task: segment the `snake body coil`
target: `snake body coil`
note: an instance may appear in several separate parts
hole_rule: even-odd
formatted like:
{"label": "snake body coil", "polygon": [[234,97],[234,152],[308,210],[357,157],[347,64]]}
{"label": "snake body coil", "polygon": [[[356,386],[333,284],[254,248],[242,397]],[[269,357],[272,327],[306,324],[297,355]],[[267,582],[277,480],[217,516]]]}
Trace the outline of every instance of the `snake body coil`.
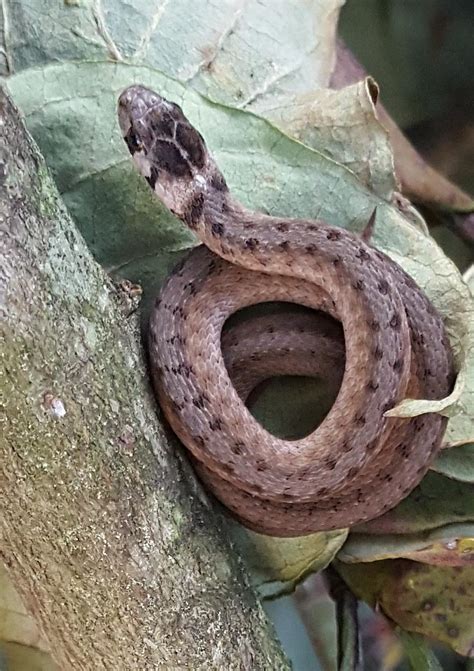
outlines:
{"label": "snake body coil", "polygon": [[[133,86],[124,91],[119,100],[119,118],[124,138],[138,168],[164,204],[194,231],[205,245],[194,249],[169,277],[152,311],[150,333],[150,360],[160,404],[173,429],[192,454],[198,472],[206,484],[240,521],[254,530],[277,536],[290,536],[349,526],[378,516],[394,506],[418,484],[440,447],[446,419],[434,413],[410,419],[386,418],[383,413],[405,398],[441,399],[450,392],[453,378],[451,352],[441,319],[414,281],[393,261],[351,233],[319,221],[286,219],[250,212],[233,199],[200,134],[188,122],[180,108],[142,86]],[[287,372],[290,363],[298,374],[317,373],[329,377],[345,359],[341,386],[331,410],[313,433],[299,440],[287,441],[274,437],[255,420],[242,400],[262,378]],[[251,333],[237,330],[221,344],[222,327],[229,316],[243,307],[267,301],[287,301],[325,312],[342,323],[343,334],[319,332],[305,316],[293,319],[290,326],[263,317],[255,322]]]}

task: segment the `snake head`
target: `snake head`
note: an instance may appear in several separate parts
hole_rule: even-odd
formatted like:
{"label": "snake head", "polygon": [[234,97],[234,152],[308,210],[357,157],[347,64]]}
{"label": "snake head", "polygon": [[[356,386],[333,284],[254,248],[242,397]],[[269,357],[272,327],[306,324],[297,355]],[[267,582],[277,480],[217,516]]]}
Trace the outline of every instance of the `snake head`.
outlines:
{"label": "snake head", "polygon": [[118,107],[119,122],[125,142],[139,171],[145,178],[165,205],[178,216],[183,217],[189,203],[206,183],[206,175],[209,171],[211,162],[202,137],[196,129],[190,124],[177,104],[170,102],[151,90],[139,85],[134,85],[124,90],[119,98]]}

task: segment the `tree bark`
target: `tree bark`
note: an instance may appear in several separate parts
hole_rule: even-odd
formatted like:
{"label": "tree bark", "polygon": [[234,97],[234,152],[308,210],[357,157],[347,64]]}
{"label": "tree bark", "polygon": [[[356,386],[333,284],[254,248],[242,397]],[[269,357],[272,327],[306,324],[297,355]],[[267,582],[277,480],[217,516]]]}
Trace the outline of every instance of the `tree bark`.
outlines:
{"label": "tree bark", "polygon": [[145,370],[136,316],[127,317],[123,300],[93,259],[61,202],[43,160],[5,93],[0,93],[0,218],[2,237],[0,269],[2,341],[1,387],[4,398],[3,428],[0,446],[0,555],[12,581],[49,644],[52,656],[61,669],[85,670],[212,669],[289,669],[244,572],[239,558],[225,534],[225,521],[214,511],[172,437],[161,427]]}

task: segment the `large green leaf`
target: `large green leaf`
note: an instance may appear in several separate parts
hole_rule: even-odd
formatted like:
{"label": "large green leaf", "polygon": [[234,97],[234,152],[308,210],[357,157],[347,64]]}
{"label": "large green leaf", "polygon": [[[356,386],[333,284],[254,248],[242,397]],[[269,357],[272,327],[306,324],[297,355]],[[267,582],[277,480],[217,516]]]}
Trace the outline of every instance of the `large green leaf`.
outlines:
{"label": "large green leaf", "polygon": [[408,631],[419,633],[444,643],[463,655],[472,655],[474,647],[474,570],[472,566],[459,567],[433,566],[403,559],[361,564],[347,564],[337,561],[337,570],[357,596],[367,601],[373,606],[379,608],[395,622]]}

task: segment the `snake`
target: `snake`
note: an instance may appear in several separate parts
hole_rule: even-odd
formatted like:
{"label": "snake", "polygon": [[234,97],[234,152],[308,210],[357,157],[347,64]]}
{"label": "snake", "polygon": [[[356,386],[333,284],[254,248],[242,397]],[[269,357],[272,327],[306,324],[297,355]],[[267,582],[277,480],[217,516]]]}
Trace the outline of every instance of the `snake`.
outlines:
{"label": "snake", "polygon": [[[160,201],[196,235],[200,242],[170,273],[152,307],[148,332],[148,352],[153,385],[167,422],[189,452],[193,465],[205,486],[239,522],[255,532],[278,537],[292,537],[354,526],[379,517],[394,507],[419,484],[442,445],[447,419],[434,411],[406,419],[385,414],[405,398],[440,399],[450,394],[454,379],[453,357],[443,320],[408,272],[361,236],[323,221],[280,217],[249,210],[234,197],[199,131],[191,124],[179,106],[138,83],[122,91],[117,104],[120,129],[134,163]],[[267,430],[253,416],[246,401],[258,384],[271,377],[290,374],[321,377],[338,385],[335,400],[325,417],[309,435],[292,439],[279,438]],[[227,329],[228,319],[246,307],[271,302],[301,306],[301,314],[261,315]]]}

